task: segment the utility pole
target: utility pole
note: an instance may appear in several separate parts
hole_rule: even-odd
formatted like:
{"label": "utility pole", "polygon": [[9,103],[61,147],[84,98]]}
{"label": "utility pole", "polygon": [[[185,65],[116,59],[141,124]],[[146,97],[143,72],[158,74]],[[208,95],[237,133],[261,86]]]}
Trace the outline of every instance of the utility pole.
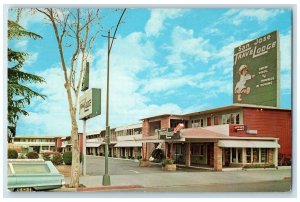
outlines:
{"label": "utility pole", "polygon": [[[105,143],[105,173],[103,176],[102,185],[104,186],[108,186],[111,184],[110,180],[110,176],[108,173],[108,156],[110,139],[110,135],[109,116],[109,71],[110,57],[110,53],[116,33],[122,18],[126,10],[126,8],[125,8],[122,13],[120,17],[114,33],[113,37],[110,36],[110,31],[108,31],[108,36],[102,36],[108,38],[108,46],[107,65],[107,85],[106,108],[106,124]],[[110,44],[110,38],[112,38],[112,41]]]}

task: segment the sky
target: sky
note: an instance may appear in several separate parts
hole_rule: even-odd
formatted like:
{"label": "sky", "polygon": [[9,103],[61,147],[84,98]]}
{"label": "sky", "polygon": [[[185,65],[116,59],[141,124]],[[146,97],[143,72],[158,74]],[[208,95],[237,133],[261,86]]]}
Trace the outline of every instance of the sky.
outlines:
{"label": "sky", "polygon": [[[266,9],[262,8],[254,9],[210,9],[206,8],[172,9],[156,9],[138,8],[127,10],[124,16],[124,23],[120,25],[112,49],[110,59],[110,102],[109,119],[111,128],[137,123],[143,118],[164,113],[177,114],[183,114],[232,104],[232,94],[233,84],[232,80],[233,52],[234,48],[245,43],[275,30],[279,30],[280,42],[280,108],[291,108],[291,9]],[[14,49],[29,52],[31,55],[24,66],[24,70],[44,77],[46,81],[44,85],[33,86],[37,91],[48,96],[46,100],[36,99],[26,108],[30,115],[19,119],[17,130],[17,136],[63,136],[70,135],[71,123],[62,69],[53,28],[43,18],[41,14],[29,12],[25,9],[22,14],[20,24],[30,31],[40,34],[44,38],[39,40],[26,39],[11,41],[7,44]],[[105,129],[106,70],[107,58],[107,39],[101,36],[95,41],[90,60],[90,88],[101,88],[102,92],[101,108],[102,114],[87,121],[87,132]],[[110,16],[103,19],[103,27],[115,26],[120,14],[107,9],[102,12]],[[10,19],[15,19],[14,11],[8,13]],[[79,131],[82,131],[82,121],[78,120]],[[100,28],[93,26],[94,31]],[[72,52],[66,52],[67,57]]]}

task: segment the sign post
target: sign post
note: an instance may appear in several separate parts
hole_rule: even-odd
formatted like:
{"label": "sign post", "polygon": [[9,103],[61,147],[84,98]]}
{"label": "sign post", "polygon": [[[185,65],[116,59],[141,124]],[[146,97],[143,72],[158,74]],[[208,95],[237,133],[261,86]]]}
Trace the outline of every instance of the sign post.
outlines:
{"label": "sign post", "polygon": [[87,119],[88,119],[92,118],[101,114],[101,89],[96,88],[92,88],[84,92],[84,94],[80,97],[79,102],[80,107],[79,110],[79,119],[84,121],[83,122],[83,134],[82,138],[83,144],[83,150],[82,155],[83,153],[82,166],[82,175],[85,176],[86,174],[86,125]]}
{"label": "sign post", "polygon": [[82,139],[83,143],[83,152],[82,167],[82,175],[85,176],[86,174],[86,119],[84,119],[83,122],[83,139],[82,137],[83,141]]}

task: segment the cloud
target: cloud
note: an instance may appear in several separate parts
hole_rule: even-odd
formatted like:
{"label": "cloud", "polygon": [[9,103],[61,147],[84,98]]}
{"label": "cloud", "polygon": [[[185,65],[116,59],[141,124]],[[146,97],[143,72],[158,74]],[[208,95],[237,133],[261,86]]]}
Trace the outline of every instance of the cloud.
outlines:
{"label": "cloud", "polygon": [[17,42],[16,40],[15,46],[14,44],[15,48],[22,50],[26,50],[27,49],[28,41],[29,40],[18,40]]}
{"label": "cloud", "polygon": [[173,29],[171,38],[173,43],[169,46],[164,47],[169,50],[171,54],[166,57],[169,66],[174,66],[177,70],[179,75],[181,72],[186,67],[184,63],[193,61],[196,62],[208,62],[213,53],[213,47],[208,39],[205,39],[199,36],[199,37],[194,36],[194,31],[191,29],[185,29],[179,26],[177,26]]}
{"label": "cloud", "polygon": [[150,19],[147,22],[145,27],[145,31],[147,36],[154,36],[156,37],[160,35],[160,31],[164,29],[164,21],[168,19],[174,19],[182,16],[187,10],[185,9],[151,9]]}
{"label": "cloud", "polygon": [[176,93],[176,90],[175,91],[175,92],[172,90],[176,89],[178,89],[182,87],[193,87],[197,86],[199,82],[201,82],[204,78],[212,75],[212,72],[201,72],[195,75],[187,75],[183,76],[175,77],[171,74],[161,77],[155,77],[145,82],[144,87],[141,91],[145,94],[150,93],[163,93],[171,90],[172,92]]}
{"label": "cloud", "polygon": [[29,56],[26,58],[25,63],[27,66],[31,65],[36,62],[39,54],[38,52],[33,52],[35,53],[29,53]]}
{"label": "cloud", "polygon": [[291,32],[288,32],[286,35],[280,34],[280,52],[281,56],[280,61],[281,70],[284,71],[290,71],[291,69],[291,56],[292,58],[291,51]]}
{"label": "cloud", "polygon": [[[161,104],[154,104],[147,96],[140,92],[143,82],[138,75],[144,72],[149,72],[152,67],[157,65],[154,62],[155,49],[153,44],[146,40],[142,33],[133,33],[125,37],[117,36],[118,40],[112,49],[110,59],[110,93],[109,122],[111,127],[135,123],[139,122],[141,118],[162,113],[182,113],[182,109],[176,104],[169,102]],[[38,74],[46,78],[47,84],[38,86],[41,93],[47,95],[47,101],[40,101],[30,108],[30,116],[21,118],[21,124],[32,127],[19,127],[19,134],[44,135],[69,135],[71,130],[71,125],[68,102],[64,85],[64,78],[60,65],[49,68]],[[90,66],[90,88],[101,88],[101,111],[101,115],[87,121],[87,131],[93,131],[105,128],[106,87],[107,53],[106,45],[105,44],[93,54]],[[79,131],[82,131],[82,122],[78,120]]]}
{"label": "cloud", "polygon": [[260,8],[262,9],[232,9],[225,13],[226,21],[237,26],[241,24],[245,19],[250,20],[256,20],[260,23],[266,22],[268,20],[283,12],[282,10],[278,9],[264,9]]}
{"label": "cloud", "polygon": [[[31,24],[44,23],[48,22],[43,14],[36,11],[32,8],[22,8],[22,9],[19,20],[19,24],[26,29],[28,29],[30,23]],[[16,19],[16,9],[12,8],[14,9],[9,9],[9,19],[15,21]]]}

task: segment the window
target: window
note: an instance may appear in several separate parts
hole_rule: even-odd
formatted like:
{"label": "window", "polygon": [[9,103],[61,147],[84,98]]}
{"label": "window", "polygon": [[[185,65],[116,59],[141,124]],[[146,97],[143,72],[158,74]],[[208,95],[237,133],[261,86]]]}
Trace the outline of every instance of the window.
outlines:
{"label": "window", "polygon": [[206,148],[204,144],[191,144],[191,155],[197,155],[201,156],[205,155],[206,152],[205,151]]}
{"label": "window", "polygon": [[246,161],[247,163],[251,163],[251,150],[253,149],[249,148],[246,148]]}
{"label": "window", "polygon": [[232,113],[230,114],[223,114],[222,117],[222,124],[241,124],[240,115],[240,113]]}
{"label": "window", "polygon": [[242,163],[243,161],[242,157],[243,159],[242,154],[242,148],[238,148],[237,150],[238,156],[238,163]]}
{"label": "window", "polygon": [[253,154],[253,163],[258,163],[259,161],[259,148],[253,148],[253,152],[252,150]]}
{"label": "window", "polygon": [[230,114],[230,123],[233,124],[235,123],[234,114]]}
{"label": "window", "polygon": [[261,150],[261,163],[267,163],[268,162],[267,157],[267,150],[268,149],[264,148],[259,149]]}
{"label": "window", "polygon": [[235,123],[238,124],[240,123],[240,115],[238,113],[235,118]]}
{"label": "window", "polygon": [[195,119],[191,121],[192,125],[192,128],[201,127],[205,126],[204,125],[204,119]]}
{"label": "window", "polygon": [[200,121],[200,126],[203,127],[204,125],[204,120],[202,118]]}
{"label": "window", "polygon": [[236,152],[236,148],[232,148],[232,161],[230,162],[234,163],[238,162],[236,160],[237,157]]}

